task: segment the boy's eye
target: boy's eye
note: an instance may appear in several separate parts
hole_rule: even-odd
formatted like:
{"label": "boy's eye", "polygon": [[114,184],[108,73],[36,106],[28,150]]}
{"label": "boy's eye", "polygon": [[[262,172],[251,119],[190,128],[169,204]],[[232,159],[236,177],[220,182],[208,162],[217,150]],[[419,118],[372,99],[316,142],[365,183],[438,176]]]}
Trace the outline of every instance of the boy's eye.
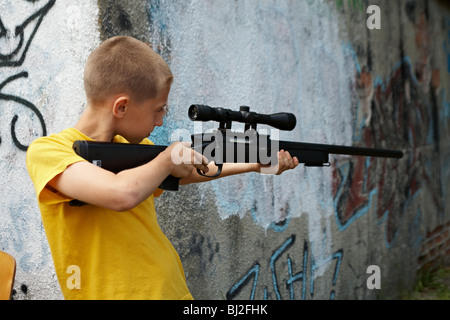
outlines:
{"label": "boy's eye", "polygon": [[167,113],[169,110],[168,106],[167,105],[163,106],[160,110],[160,112]]}

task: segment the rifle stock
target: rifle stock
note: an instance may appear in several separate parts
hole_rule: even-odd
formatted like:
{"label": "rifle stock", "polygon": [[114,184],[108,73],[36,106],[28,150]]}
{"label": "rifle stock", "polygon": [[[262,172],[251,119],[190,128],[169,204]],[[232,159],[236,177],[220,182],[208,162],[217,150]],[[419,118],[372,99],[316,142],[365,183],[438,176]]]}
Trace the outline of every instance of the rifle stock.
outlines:
{"label": "rifle stock", "polygon": [[[94,141],[78,140],[73,143],[73,148],[76,154],[88,161],[111,172],[117,173],[124,170],[140,166],[152,160],[168,147],[166,146],[119,143],[98,142]],[[162,183],[159,187],[164,190],[177,191],[179,188],[179,178],[169,175]]]}

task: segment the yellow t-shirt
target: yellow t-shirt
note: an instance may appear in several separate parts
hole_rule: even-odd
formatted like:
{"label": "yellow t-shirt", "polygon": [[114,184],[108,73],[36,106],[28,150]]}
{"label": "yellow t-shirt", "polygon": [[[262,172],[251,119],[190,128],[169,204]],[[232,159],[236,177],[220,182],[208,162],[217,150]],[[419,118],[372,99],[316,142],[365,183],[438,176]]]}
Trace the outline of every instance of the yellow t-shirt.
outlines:
{"label": "yellow t-shirt", "polygon": [[[29,147],[27,153],[27,168],[35,187],[44,226],[54,262],[57,276],[65,299],[193,299],[188,289],[179,256],[158,225],[154,204],[154,196],[158,196],[161,192],[156,193],[133,209],[126,212],[118,212],[92,205],[78,207],[70,205],[71,199],[60,193],[56,193],[47,188],[47,183],[70,165],[85,160],[73,152],[72,145],[75,140],[93,140],[72,128],[50,136],[37,139]],[[116,136],[114,142],[127,142],[122,137]],[[152,144],[147,138],[143,143]]]}

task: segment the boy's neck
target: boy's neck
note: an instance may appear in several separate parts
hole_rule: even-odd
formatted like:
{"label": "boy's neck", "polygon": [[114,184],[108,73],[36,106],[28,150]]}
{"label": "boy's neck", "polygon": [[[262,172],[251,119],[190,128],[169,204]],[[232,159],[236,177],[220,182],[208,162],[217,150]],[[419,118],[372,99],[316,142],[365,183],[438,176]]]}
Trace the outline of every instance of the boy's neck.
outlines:
{"label": "boy's neck", "polygon": [[88,106],[81,116],[74,128],[81,132],[92,139],[96,141],[100,141],[111,142],[115,136],[114,131],[113,120],[109,111],[105,112],[105,108],[94,108]]}

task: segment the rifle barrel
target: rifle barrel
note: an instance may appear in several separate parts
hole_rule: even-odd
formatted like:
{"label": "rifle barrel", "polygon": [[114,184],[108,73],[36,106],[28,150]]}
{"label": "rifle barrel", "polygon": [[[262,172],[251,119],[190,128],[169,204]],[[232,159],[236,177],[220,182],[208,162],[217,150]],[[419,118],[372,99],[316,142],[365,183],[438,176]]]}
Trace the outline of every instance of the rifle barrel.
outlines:
{"label": "rifle barrel", "polygon": [[403,152],[398,150],[380,149],[374,148],[370,148],[347,146],[319,144],[299,142],[279,141],[279,150],[283,149],[292,153],[291,151],[299,151],[304,150],[325,152],[331,154],[337,154],[359,156],[386,157],[391,158],[402,158]]}

